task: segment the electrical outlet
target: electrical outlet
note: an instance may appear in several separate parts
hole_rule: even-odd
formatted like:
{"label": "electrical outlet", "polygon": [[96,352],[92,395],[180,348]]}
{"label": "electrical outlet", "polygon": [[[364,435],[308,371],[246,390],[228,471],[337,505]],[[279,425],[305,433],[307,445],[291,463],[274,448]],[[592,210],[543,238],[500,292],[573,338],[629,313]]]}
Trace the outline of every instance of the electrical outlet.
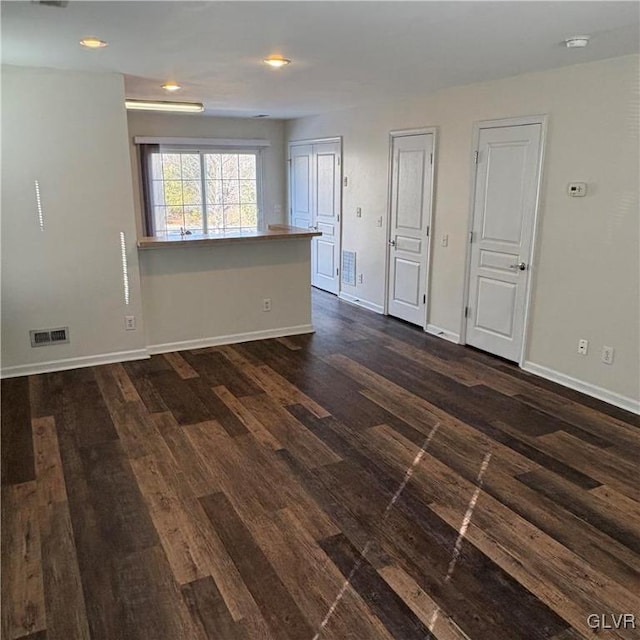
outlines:
{"label": "electrical outlet", "polygon": [[376,221],[376,226],[380,228],[383,226],[383,217],[381,216],[379,216]]}
{"label": "electrical outlet", "polygon": [[580,339],[578,343],[578,348],[577,350],[579,355],[587,355],[588,351],[588,340],[584,339]]}
{"label": "electrical outlet", "polygon": [[601,358],[602,362],[609,365],[613,364],[614,356],[614,348],[609,346],[603,346],[601,354]]}
{"label": "electrical outlet", "polygon": [[128,315],[124,317],[125,321],[125,330],[130,331],[135,330],[136,328],[136,320],[135,316],[131,315]]}
{"label": "electrical outlet", "polygon": [[441,238],[441,246],[444,247],[448,247],[448,243],[449,237],[448,239],[448,234],[443,234]]}
{"label": "electrical outlet", "polygon": [[361,207],[357,207],[356,210],[356,217],[361,218],[362,216],[362,209]]}
{"label": "electrical outlet", "polygon": [[363,274],[359,274],[358,277],[358,282],[359,284],[363,284]]}
{"label": "electrical outlet", "polygon": [[262,307],[263,312],[270,312],[272,307],[272,302],[271,298],[266,298],[264,299],[263,300],[263,309]]}

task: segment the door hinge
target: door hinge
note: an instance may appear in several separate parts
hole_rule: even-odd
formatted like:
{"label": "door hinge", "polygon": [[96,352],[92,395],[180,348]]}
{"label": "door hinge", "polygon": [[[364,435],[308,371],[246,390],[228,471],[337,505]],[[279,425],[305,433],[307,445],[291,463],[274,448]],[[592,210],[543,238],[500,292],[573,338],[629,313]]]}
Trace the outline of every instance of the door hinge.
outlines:
{"label": "door hinge", "polygon": [[423,297],[423,304],[426,304],[426,294],[424,294]]}
{"label": "door hinge", "polygon": [[467,318],[469,317],[470,308],[467,306],[465,306],[464,313],[464,317]]}
{"label": "door hinge", "polygon": [[479,158],[479,152],[477,149],[474,153],[474,163],[477,164],[478,164]]}
{"label": "door hinge", "polygon": [[337,222],[340,222],[340,214],[338,214],[337,217]]}
{"label": "door hinge", "polygon": [[290,157],[288,160],[289,165],[290,163],[291,165],[292,160]]}
{"label": "door hinge", "polygon": [[430,153],[430,163],[432,166],[433,162],[433,153]]}
{"label": "door hinge", "polygon": [[429,237],[430,233],[430,228],[428,225],[426,228],[426,237]]}
{"label": "door hinge", "polygon": [[336,275],[339,275],[339,268],[337,268],[336,271]]}
{"label": "door hinge", "polygon": [[470,231],[469,234],[469,240],[470,244],[473,243],[473,231]]}
{"label": "door hinge", "polygon": [[337,165],[340,166],[341,166],[341,159],[338,155],[337,160]]}

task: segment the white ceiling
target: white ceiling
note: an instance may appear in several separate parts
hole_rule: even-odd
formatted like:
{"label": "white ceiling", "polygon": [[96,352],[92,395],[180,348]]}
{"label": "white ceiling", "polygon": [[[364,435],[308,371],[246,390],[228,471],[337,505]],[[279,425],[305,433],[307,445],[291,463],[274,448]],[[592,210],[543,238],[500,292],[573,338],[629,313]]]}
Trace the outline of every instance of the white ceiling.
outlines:
{"label": "white ceiling", "polygon": [[[416,1],[251,2],[129,1],[120,2],[71,0],[65,9],[23,1],[2,1],[2,62],[8,64],[95,71],[113,71],[125,74],[127,97],[169,99],[159,85],[168,80],[178,81],[184,89],[170,98],[203,101],[209,114],[249,117],[259,113],[280,118],[290,118],[344,108],[393,95],[404,96],[429,93],[444,88],[637,52],[639,40],[639,4],[635,2],[516,2]],[[567,50],[561,43],[565,38],[582,33],[592,35],[591,45],[585,50]],[[294,60],[290,66],[275,71],[262,63],[263,58],[276,52]],[[80,37],[95,35],[109,42],[107,49],[87,50],[78,45]]]}

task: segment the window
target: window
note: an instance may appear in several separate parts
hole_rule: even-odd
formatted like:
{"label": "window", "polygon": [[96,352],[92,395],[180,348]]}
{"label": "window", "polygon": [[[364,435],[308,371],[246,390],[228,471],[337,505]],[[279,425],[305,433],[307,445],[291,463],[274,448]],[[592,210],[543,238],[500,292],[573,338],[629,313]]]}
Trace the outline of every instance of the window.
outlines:
{"label": "window", "polygon": [[147,173],[146,198],[147,230],[150,234],[190,232],[203,233],[228,230],[257,229],[259,224],[260,203],[259,198],[259,153],[252,150],[241,151],[196,149],[192,150],[161,147],[154,145],[149,150],[142,167]]}

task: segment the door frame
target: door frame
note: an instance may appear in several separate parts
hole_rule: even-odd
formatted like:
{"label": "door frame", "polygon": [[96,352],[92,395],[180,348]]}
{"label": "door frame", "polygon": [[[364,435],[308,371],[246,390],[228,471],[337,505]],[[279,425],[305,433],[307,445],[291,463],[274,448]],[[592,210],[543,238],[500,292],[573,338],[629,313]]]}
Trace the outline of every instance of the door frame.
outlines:
{"label": "door frame", "polygon": [[286,171],[287,177],[287,196],[288,200],[287,205],[288,212],[286,216],[289,224],[291,224],[293,198],[292,193],[291,166],[291,148],[297,146],[311,145],[325,143],[339,143],[339,157],[340,161],[339,168],[340,187],[339,196],[339,204],[340,210],[338,242],[338,263],[340,271],[338,277],[338,290],[336,295],[339,296],[342,289],[342,251],[343,229],[343,169],[344,163],[343,144],[343,140],[342,136],[320,138],[288,140],[287,145],[287,167]]}
{"label": "door frame", "polygon": [[474,155],[478,147],[481,130],[485,129],[520,126],[535,124],[541,125],[540,144],[540,151],[537,168],[538,172],[533,220],[531,246],[530,254],[527,261],[529,274],[525,294],[525,302],[523,322],[523,334],[522,345],[517,365],[522,368],[526,359],[530,332],[531,314],[531,302],[537,270],[537,247],[539,243],[539,217],[541,205],[541,196],[543,184],[543,172],[548,124],[548,115],[543,115],[524,116],[478,121],[474,122],[470,160],[470,187],[468,219],[466,241],[465,274],[459,343],[465,346],[467,322],[464,311],[469,302],[471,262],[471,233],[473,229],[477,175],[476,164]]}
{"label": "door frame", "polygon": [[427,254],[425,277],[425,285],[426,301],[422,329],[426,332],[430,306],[432,247],[434,212],[436,201],[436,169],[438,149],[438,127],[430,126],[417,128],[393,130],[389,133],[388,156],[388,174],[387,207],[385,242],[386,246],[385,257],[385,277],[383,315],[389,315],[389,276],[391,260],[390,246],[393,209],[393,143],[395,138],[416,135],[432,134],[433,138],[433,161],[431,165],[431,192],[429,196],[429,216],[427,221],[428,233],[426,240]]}

